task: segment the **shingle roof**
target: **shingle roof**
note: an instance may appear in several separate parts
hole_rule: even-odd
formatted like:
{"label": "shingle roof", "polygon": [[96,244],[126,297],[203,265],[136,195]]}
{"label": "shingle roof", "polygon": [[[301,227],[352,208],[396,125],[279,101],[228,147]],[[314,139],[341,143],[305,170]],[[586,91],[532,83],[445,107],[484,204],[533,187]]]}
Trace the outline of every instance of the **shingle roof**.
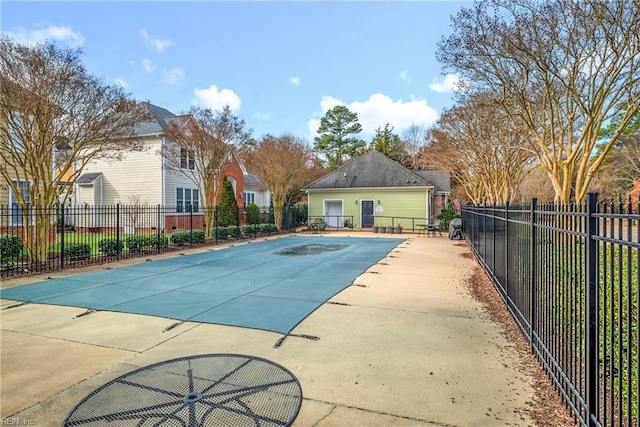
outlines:
{"label": "shingle roof", "polygon": [[90,184],[92,183],[102,175],[101,171],[96,173],[85,173],[78,178],[76,179],[75,183],[78,184]]}
{"label": "shingle roof", "polygon": [[436,192],[451,193],[451,178],[449,173],[444,171],[436,170],[417,170],[413,172],[424,178],[425,180],[433,185]]}
{"label": "shingle roof", "polygon": [[243,176],[244,182],[244,188],[247,189],[251,189],[266,190],[267,188],[266,186],[258,176],[251,174],[246,174]]}
{"label": "shingle roof", "polygon": [[138,123],[135,128],[135,134],[140,136],[145,135],[162,134],[164,128],[169,120],[177,117],[175,114],[161,107],[152,104],[148,102],[145,103],[152,118],[150,120]]}
{"label": "shingle roof", "polygon": [[353,160],[305,187],[305,190],[351,188],[388,188],[411,187],[428,187],[433,186],[424,177],[406,168],[399,163],[390,159],[376,150],[372,150]]}

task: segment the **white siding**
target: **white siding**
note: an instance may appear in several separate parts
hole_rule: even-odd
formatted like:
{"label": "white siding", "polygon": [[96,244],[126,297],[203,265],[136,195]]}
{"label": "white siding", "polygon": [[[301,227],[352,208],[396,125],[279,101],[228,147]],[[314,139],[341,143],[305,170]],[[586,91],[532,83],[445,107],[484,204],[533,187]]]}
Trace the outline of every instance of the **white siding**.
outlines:
{"label": "white siding", "polygon": [[165,174],[165,200],[164,205],[173,208],[176,204],[176,189],[178,188],[199,189],[199,206],[203,207],[202,198],[202,191],[194,182],[194,181],[181,172],[171,170],[167,170]]}
{"label": "white siding", "polygon": [[87,164],[82,173],[100,172],[103,174],[102,191],[102,204],[109,205],[120,203],[125,204],[130,204],[137,199],[137,203],[144,204],[162,204],[162,160],[160,152],[161,140],[155,138],[145,142],[145,151],[125,152],[122,159],[118,160],[96,159]]}
{"label": "white siding", "polygon": [[255,204],[260,208],[264,210],[268,209],[270,205],[271,201],[270,200],[270,193],[271,192],[267,191],[256,190],[255,199]]}
{"label": "white siding", "polygon": [[188,177],[183,173],[163,166],[164,160],[161,155],[162,137],[148,139],[145,143],[145,150],[125,153],[122,159],[118,160],[95,159],[84,167],[83,173],[95,173],[99,172],[103,173],[102,190],[102,202],[97,201],[91,202],[89,192],[90,188],[82,188],[76,184],[76,195],[80,197],[77,201],[92,204],[112,205],[120,203],[126,205],[134,203],[144,205],[161,205],[173,209],[176,204],[176,188],[199,189],[200,199],[203,193],[196,185],[194,180]]}

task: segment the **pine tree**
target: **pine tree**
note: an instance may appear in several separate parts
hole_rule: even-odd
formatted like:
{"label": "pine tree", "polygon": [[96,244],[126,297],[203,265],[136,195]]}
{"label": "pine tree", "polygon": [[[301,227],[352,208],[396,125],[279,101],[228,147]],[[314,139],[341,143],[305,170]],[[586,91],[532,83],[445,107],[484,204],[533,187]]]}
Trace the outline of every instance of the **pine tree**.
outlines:
{"label": "pine tree", "polygon": [[232,183],[225,177],[223,181],[223,185],[220,202],[218,209],[218,216],[217,227],[225,227],[231,225],[237,225],[238,206]]}

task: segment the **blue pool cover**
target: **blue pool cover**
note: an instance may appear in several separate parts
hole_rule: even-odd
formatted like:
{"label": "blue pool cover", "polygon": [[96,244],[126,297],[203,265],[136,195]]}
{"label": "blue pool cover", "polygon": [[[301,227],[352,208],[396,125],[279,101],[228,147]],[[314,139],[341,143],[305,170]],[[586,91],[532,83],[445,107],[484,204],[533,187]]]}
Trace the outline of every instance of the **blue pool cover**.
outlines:
{"label": "blue pool cover", "polygon": [[38,283],[2,290],[1,297],[8,300],[79,307],[91,309],[159,316],[178,320],[220,324],[267,330],[287,334],[318,307],[352,283],[354,279],[385,256],[405,239],[391,238],[366,238],[311,236],[290,236],[287,237],[159,260],[65,278],[58,278]]}

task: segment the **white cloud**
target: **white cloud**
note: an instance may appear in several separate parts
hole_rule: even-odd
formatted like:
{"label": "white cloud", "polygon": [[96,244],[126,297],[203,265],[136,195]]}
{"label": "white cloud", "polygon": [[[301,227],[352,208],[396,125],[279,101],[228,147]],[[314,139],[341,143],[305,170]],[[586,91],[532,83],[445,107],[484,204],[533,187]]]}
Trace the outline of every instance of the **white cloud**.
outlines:
{"label": "white cloud", "polygon": [[254,115],[254,117],[260,120],[266,120],[270,119],[270,114],[268,113],[264,113],[256,112]]}
{"label": "white cloud", "polygon": [[53,42],[60,41],[72,47],[78,47],[84,45],[84,38],[81,33],[74,31],[71,27],[50,25],[45,27],[39,26],[37,28],[30,30],[20,27],[13,31],[6,31],[7,35],[22,44],[31,45],[35,45],[39,43],[47,41]]}
{"label": "white cloud", "polygon": [[[331,96],[323,96],[320,102],[323,116],[330,109],[338,105],[346,105],[349,110],[358,114],[358,120],[363,129],[359,137],[366,139],[375,134],[375,130],[383,127],[388,123],[394,128],[394,132],[398,134],[413,124],[422,124],[428,127],[438,119],[438,112],[427,104],[426,99],[413,98],[408,101],[394,100],[384,94],[376,93],[363,102],[358,101],[347,104]],[[308,128],[311,136],[315,138],[320,123],[319,119],[314,118],[308,121]]]}
{"label": "white cloud", "polygon": [[438,79],[433,79],[429,87],[432,90],[439,93],[449,93],[457,91],[460,83],[460,77],[456,74],[447,74],[442,82],[439,82]]}
{"label": "white cloud", "polygon": [[153,38],[147,33],[146,29],[142,29],[141,33],[143,40],[155,50],[160,53],[164,51],[167,48],[176,44],[170,39],[161,40],[159,39]]}
{"label": "white cloud", "polygon": [[290,81],[290,83],[296,86],[299,86],[300,84],[300,78],[298,77],[291,77],[289,81]]}
{"label": "white cloud", "polygon": [[322,114],[326,113],[329,110],[336,106],[341,105],[346,105],[345,103],[334,97],[325,95],[321,99],[320,105],[321,105]]}
{"label": "white cloud", "polygon": [[317,131],[320,126],[321,121],[319,120],[321,119],[313,119],[309,120],[308,125],[309,134],[311,137],[311,139],[316,138],[314,137],[318,135]]}
{"label": "white cloud", "polygon": [[411,80],[409,76],[408,75],[408,71],[406,70],[404,70],[400,73],[399,78],[408,84],[410,84]]}
{"label": "white cloud", "polygon": [[145,59],[142,59],[141,64],[144,70],[150,73],[154,71],[155,67],[153,65],[151,60],[147,58],[143,58]]}
{"label": "white cloud", "polygon": [[184,70],[180,68],[173,68],[168,70],[163,68],[163,77],[162,79],[163,83],[171,84],[175,84],[179,82],[183,78],[184,74]]}
{"label": "white cloud", "polygon": [[128,88],[128,84],[127,83],[124,79],[118,78],[114,79],[114,81],[115,85],[118,85],[124,89],[126,89]]}
{"label": "white cloud", "polygon": [[231,89],[226,89],[218,90],[217,85],[210,85],[207,89],[196,88],[194,91],[195,97],[192,102],[193,105],[199,106],[205,108],[210,108],[214,110],[218,110],[224,108],[225,105],[228,105],[232,111],[236,111],[240,109],[241,103],[240,97]]}

